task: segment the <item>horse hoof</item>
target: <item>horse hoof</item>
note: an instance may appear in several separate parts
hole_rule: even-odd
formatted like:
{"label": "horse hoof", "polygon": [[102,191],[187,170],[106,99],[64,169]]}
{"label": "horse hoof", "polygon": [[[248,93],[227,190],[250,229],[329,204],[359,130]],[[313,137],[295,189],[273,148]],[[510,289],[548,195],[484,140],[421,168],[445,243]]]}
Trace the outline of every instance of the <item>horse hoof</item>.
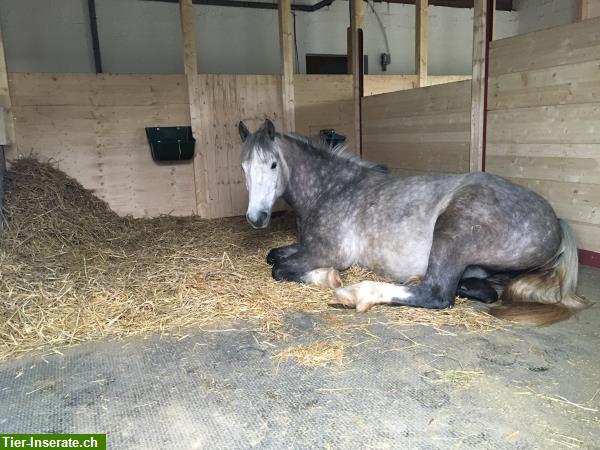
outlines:
{"label": "horse hoof", "polygon": [[342,305],[349,308],[356,308],[356,298],[349,289],[345,288],[336,288],[333,298],[327,303],[332,306],[335,305]]}
{"label": "horse hoof", "polygon": [[327,288],[335,289],[342,286],[342,281],[339,273],[336,269],[330,268],[324,268],[320,269],[316,269],[305,274],[304,278],[304,282]]}
{"label": "horse hoof", "polygon": [[271,265],[271,266],[275,264],[277,262],[278,258],[276,249],[271,249],[267,255],[266,260],[267,264]]}
{"label": "horse hoof", "polygon": [[329,301],[328,305],[342,305],[349,308],[355,308],[357,312],[363,313],[369,311],[375,303],[362,299],[360,299],[353,290],[345,288],[337,288],[335,292],[333,299]]}
{"label": "horse hoof", "polygon": [[341,288],[343,284],[339,271],[335,269],[331,269],[328,274],[328,284],[330,288],[334,289]]}
{"label": "horse hoof", "polygon": [[335,290],[334,297],[329,303],[329,305],[342,305],[351,308],[355,308],[359,312],[367,312],[376,304],[381,302],[376,301],[377,295],[373,288],[374,282],[365,281],[345,288],[339,288]]}

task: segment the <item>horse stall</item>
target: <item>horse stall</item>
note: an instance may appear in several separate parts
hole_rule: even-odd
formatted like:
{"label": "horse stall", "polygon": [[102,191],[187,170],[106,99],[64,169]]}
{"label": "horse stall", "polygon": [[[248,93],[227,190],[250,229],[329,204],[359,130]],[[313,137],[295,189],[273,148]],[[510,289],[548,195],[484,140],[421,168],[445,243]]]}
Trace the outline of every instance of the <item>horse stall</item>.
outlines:
{"label": "horse stall", "polygon": [[[406,1],[244,2],[216,0],[61,0],[42,7],[34,1],[0,0],[0,200],[0,448],[17,448],[42,439],[92,439],[92,448],[474,448],[596,448],[600,439],[599,335],[600,255],[600,4],[595,0],[567,1],[551,9],[545,2],[495,1]],[[544,197],[575,232],[579,259],[578,292],[588,307],[548,326],[528,326],[491,314],[493,306],[457,295],[451,307],[441,309],[377,306],[364,313],[340,306],[343,290],[359,282],[394,283],[392,279],[355,264],[317,284],[273,280],[271,250],[297,242],[297,217],[291,206],[276,202],[268,229],[251,228],[247,182],[241,166],[243,131],[268,133],[271,123],[278,133],[295,132],[313,140],[290,140],[325,155],[323,161],[354,165],[403,177],[484,172],[499,175]],[[23,30],[32,31],[41,13],[54,24],[60,51],[40,43],[31,48]],[[445,39],[460,38],[467,27],[468,68],[456,70]],[[154,48],[117,58],[134,40],[127,30],[136,28]],[[65,30],[82,28],[90,37],[77,57]],[[410,290],[425,284],[420,276],[395,287]],[[337,68],[321,74],[309,69],[309,61]],[[339,51],[341,34],[345,71],[339,74]],[[172,66],[164,47],[179,53]],[[345,156],[329,148],[343,141]],[[386,54],[377,53],[382,40],[385,36]],[[337,214],[330,222],[348,220]],[[407,30],[415,37],[405,43]]]}

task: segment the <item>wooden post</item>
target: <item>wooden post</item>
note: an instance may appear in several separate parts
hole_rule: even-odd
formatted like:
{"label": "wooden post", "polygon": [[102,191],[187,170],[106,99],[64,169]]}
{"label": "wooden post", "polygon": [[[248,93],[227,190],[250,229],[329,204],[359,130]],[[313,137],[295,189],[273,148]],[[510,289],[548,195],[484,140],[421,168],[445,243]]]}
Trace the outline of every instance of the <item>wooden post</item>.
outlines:
{"label": "wooden post", "polygon": [[[201,121],[201,99],[197,85],[198,77],[196,42],[192,0],[179,0],[180,6],[181,23],[184,51],[184,65],[187,82],[188,95],[192,131],[198,145],[200,141]],[[215,171],[214,155],[209,154],[212,150],[204,146],[197,145],[193,163],[196,201],[196,213],[205,218],[212,218],[210,196],[211,181],[214,177]]]}
{"label": "wooden post", "polygon": [[363,56],[362,52],[360,36],[359,35],[362,31],[364,20],[364,9],[363,0],[350,0],[352,13],[350,18],[351,36],[351,49],[353,84],[354,112],[354,138],[356,153],[362,156],[361,133],[361,98],[362,94],[361,89],[363,75],[362,71],[363,67],[362,60]]}
{"label": "wooden post", "polygon": [[417,87],[422,87],[427,85],[428,48],[428,0],[416,0],[415,5],[416,16],[415,19],[415,68],[417,76]]}
{"label": "wooden post", "polygon": [[485,122],[485,101],[486,79],[486,57],[487,35],[486,31],[487,13],[487,0],[474,0],[473,35],[472,77],[471,88],[471,122],[470,145],[470,171],[479,171],[483,170]]}
{"label": "wooden post", "polygon": [[578,18],[580,21],[589,18],[589,0],[579,0],[579,16]]}
{"label": "wooden post", "polygon": [[295,116],[294,93],[294,61],[293,38],[293,32],[291,20],[291,0],[279,0],[278,4],[280,40],[280,45],[282,72],[282,95],[283,123],[284,131],[289,132],[295,131]]}
{"label": "wooden post", "polygon": [[0,118],[0,126],[4,126],[5,130],[0,130],[3,136],[3,140],[6,144],[5,153],[15,156],[14,146],[16,150],[15,131],[11,108],[12,108],[5,55],[2,33],[1,27],[0,29],[0,107],[2,107],[4,111],[4,117]]}
{"label": "wooden post", "polygon": [[491,22],[490,27],[491,25],[491,31],[490,36],[491,34],[491,40],[495,40],[496,38],[496,28],[497,8],[497,0],[492,0]]}

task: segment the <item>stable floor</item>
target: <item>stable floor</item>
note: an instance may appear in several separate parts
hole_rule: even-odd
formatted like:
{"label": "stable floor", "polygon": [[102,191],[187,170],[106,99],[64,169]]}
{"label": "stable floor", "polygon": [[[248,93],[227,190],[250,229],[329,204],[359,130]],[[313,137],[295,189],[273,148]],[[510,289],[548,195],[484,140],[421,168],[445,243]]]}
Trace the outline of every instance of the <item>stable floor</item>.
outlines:
{"label": "stable floor", "polygon": [[597,304],[568,321],[543,328],[509,328],[486,333],[389,324],[375,312],[352,319],[364,326],[353,331],[341,362],[315,367],[300,365],[297,360],[273,357],[290,347],[325,339],[318,316],[291,314],[286,319],[287,340],[272,340],[252,330],[252,324],[239,323],[181,338],[142,338],[82,345],[48,357],[26,358],[0,364],[0,432],[107,432],[110,449],[281,448],[381,448],[456,449],[461,448],[556,449],[598,448],[600,433],[600,269],[581,268],[580,292]]}

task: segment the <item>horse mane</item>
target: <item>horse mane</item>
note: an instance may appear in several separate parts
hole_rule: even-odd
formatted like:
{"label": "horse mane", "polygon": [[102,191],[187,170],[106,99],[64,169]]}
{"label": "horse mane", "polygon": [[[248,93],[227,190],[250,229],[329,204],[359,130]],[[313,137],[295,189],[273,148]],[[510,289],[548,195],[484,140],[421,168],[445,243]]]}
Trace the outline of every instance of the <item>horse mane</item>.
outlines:
{"label": "horse mane", "polygon": [[360,158],[348,152],[346,144],[338,144],[333,147],[323,140],[315,140],[296,133],[283,133],[281,136],[299,145],[304,149],[317,154],[329,160],[349,163],[375,171],[383,173],[388,173],[388,168],[384,165],[371,162]]}

